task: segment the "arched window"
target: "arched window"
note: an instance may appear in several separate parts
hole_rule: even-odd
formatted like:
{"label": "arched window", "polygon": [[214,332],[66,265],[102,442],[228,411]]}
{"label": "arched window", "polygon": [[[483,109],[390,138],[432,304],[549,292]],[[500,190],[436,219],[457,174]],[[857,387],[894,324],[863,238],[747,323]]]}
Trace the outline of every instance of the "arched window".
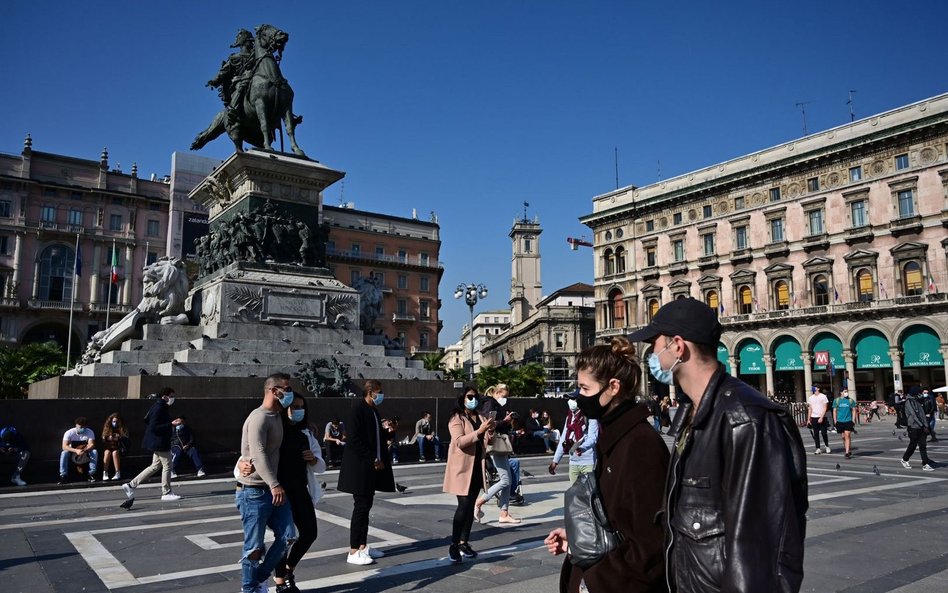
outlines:
{"label": "arched window", "polygon": [[72,297],[72,288],[74,257],[73,249],[65,245],[53,245],[46,248],[41,254],[40,265],[39,299],[53,301],[70,301]]}
{"label": "arched window", "polygon": [[813,304],[819,306],[828,305],[830,301],[828,289],[828,281],[825,275],[820,274],[813,277],[813,296],[814,294]]}
{"label": "arched window", "polygon": [[622,328],[626,327],[625,303],[623,299],[623,295],[621,291],[617,289],[610,293],[609,297],[613,323],[612,327],[617,328]]}
{"label": "arched window", "polygon": [[713,290],[709,290],[705,296],[705,301],[708,306],[717,312],[719,312],[719,299],[717,291]]}
{"label": "arched window", "polygon": [[615,255],[615,260],[616,272],[620,274],[624,273],[626,269],[625,258],[625,250],[622,246],[616,248]]}
{"label": "arched window", "polygon": [[740,314],[750,314],[753,310],[753,298],[751,288],[746,285],[739,288],[739,302]]}
{"label": "arched window", "polygon": [[790,299],[789,288],[787,282],[783,280],[780,280],[775,283],[774,288],[775,308],[779,310],[785,310],[790,308]]}
{"label": "arched window", "polygon": [[859,301],[864,302],[872,301],[874,296],[874,281],[871,272],[865,268],[858,271],[856,276]]}
{"label": "arched window", "polygon": [[606,276],[613,275],[615,272],[614,264],[613,253],[611,249],[607,249],[603,254],[604,268],[604,275]]}
{"label": "arched window", "polygon": [[688,295],[685,293],[681,293],[676,296],[676,300],[679,300],[688,298]]}
{"label": "arched window", "polygon": [[910,261],[904,265],[902,270],[903,282],[906,296],[915,295],[921,295],[923,292],[923,283],[921,267],[916,261]]}
{"label": "arched window", "polygon": [[657,313],[660,307],[660,303],[659,303],[658,299],[652,299],[648,301],[648,321],[650,322],[654,317]]}

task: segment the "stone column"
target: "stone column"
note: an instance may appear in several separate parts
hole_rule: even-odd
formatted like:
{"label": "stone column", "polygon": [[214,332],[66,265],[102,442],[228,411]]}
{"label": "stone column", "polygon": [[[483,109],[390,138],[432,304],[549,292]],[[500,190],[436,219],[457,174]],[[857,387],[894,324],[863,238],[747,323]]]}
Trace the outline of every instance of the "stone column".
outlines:
{"label": "stone column", "polygon": [[[21,233],[17,233],[15,239],[15,244],[13,258],[13,265],[12,282],[11,291],[20,284],[20,272],[21,264],[23,236]],[[14,291],[11,296],[17,299],[19,295]]]}
{"label": "stone column", "polygon": [[39,297],[40,268],[40,261],[34,262],[34,267],[33,286],[31,294],[31,299],[38,299]]}
{"label": "stone column", "polygon": [[[948,380],[948,346],[944,346],[940,348],[940,353],[942,354],[945,368],[945,375]],[[948,394],[945,394],[947,398]]]}
{"label": "stone column", "polygon": [[855,368],[854,364],[855,360],[852,350],[844,348],[843,353],[847,375],[846,388],[851,390],[855,389]]}
{"label": "stone column", "polygon": [[95,243],[93,251],[93,259],[92,264],[90,267],[90,288],[91,294],[90,303],[98,303],[100,298],[99,287],[99,266],[101,261],[102,251],[102,247],[99,243]]}
{"label": "stone column", "polygon": [[813,367],[812,369],[813,359],[812,354],[808,351],[802,351],[801,356],[804,367],[804,384],[803,388],[804,394],[804,401],[812,389],[812,379]]}
{"label": "stone column", "polygon": [[885,386],[884,369],[876,369],[874,375],[874,385],[875,395],[874,399],[877,401],[883,401],[884,399],[886,389]]}
{"label": "stone column", "polygon": [[124,274],[125,276],[122,293],[121,304],[126,305],[130,305],[132,296],[131,291],[132,284],[133,248],[131,244],[127,244],[125,250]]}
{"label": "stone column", "polygon": [[650,373],[645,359],[640,357],[639,363],[641,375],[644,378],[641,382],[640,395],[647,397],[649,397],[651,393],[648,393],[648,377],[650,377]]}
{"label": "stone column", "polygon": [[737,358],[733,354],[729,354],[727,358],[727,362],[731,369],[731,376],[736,378],[738,369],[737,366]]}
{"label": "stone column", "polygon": [[894,380],[894,389],[899,390],[903,389],[901,361],[901,351],[897,348],[889,348],[889,354],[892,361],[892,365]]}
{"label": "stone column", "polygon": [[763,356],[763,360],[765,364],[766,382],[766,391],[765,395],[769,397],[774,394],[773,356],[768,353]]}

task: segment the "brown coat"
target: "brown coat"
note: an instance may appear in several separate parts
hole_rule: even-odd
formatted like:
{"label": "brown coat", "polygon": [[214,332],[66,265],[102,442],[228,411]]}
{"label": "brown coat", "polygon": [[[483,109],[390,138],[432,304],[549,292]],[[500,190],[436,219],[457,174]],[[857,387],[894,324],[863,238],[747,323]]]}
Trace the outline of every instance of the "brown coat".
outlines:
{"label": "brown coat", "polygon": [[670,455],[661,437],[647,421],[649,413],[647,406],[628,402],[600,420],[601,432],[596,447],[597,457],[596,472],[605,509],[611,524],[623,534],[625,541],[585,571],[565,560],[561,574],[560,591],[574,593],[579,590],[579,584],[584,578],[589,591],[597,593],[657,593],[666,591],[663,548],[663,529],[656,516],[663,507],[664,483]]}
{"label": "brown coat", "polygon": [[[471,485],[476,452],[476,443],[480,439],[482,447],[482,457],[481,462],[483,466],[484,440],[483,435],[477,435],[472,423],[466,416],[455,414],[450,419],[448,424],[451,440],[448,450],[443,486],[444,492],[461,496],[467,496]],[[481,424],[487,421],[485,417],[479,416]]]}

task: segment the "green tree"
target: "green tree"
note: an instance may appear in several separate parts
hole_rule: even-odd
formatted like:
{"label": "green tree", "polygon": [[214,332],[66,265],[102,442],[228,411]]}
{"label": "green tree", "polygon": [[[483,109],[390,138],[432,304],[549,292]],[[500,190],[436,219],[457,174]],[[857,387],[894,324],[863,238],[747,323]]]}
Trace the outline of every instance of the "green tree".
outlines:
{"label": "green tree", "polygon": [[440,353],[428,353],[421,356],[420,359],[423,363],[425,369],[431,371],[444,371],[443,359],[445,358],[446,354],[442,352]]}
{"label": "green tree", "polygon": [[499,367],[482,367],[476,378],[479,391],[483,392],[493,385],[505,382],[512,397],[536,397],[542,394],[546,376],[544,367],[539,363],[530,363],[520,367],[514,368],[509,366]]}
{"label": "green tree", "polygon": [[465,368],[454,368],[445,370],[444,374],[446,379],[454,381],[460,381],[464,382],[468,381],[468,374]]}
{"label": "green tree", "polygon": [[65,356],[60,347],[55,342],[49,342],[15,346],[0,346],[0,398],[11,399],[22,397],[20,387],[51,376],[59,375],[64,369]]}

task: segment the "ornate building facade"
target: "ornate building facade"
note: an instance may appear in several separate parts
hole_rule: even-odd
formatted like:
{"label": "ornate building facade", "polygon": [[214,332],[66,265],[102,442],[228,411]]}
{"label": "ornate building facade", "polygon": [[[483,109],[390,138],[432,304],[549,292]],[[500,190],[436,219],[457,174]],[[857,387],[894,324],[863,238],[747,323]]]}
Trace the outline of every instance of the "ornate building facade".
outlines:
{"label": "ornate building facade", "polygon": [[[129,174],[110,168],[106,149],[96,161],[34,151],[28,135],[20,155],[0,154],[0,343],[18,344],[54,340],[66,349],[70,312],[73,308],[72,342],[74,355],[92,334],[105,327],[107,304],[111,301],[111,322],[117,321],[141,300],[140,272],[146,263],[165,255],[168,224],[169,188],[167,182],[139,179],[134,164]],[[113,245],[116,253],[117,284],[111,283]],[[81,274],[74,280],[77,239]]]}
{"label": "ornate building facade", "polygon": [[838,390],[845,380],[861,399],[882,398],[897,387],[945,385],[948,349],[948,93],[643,187],[631,186],[594,197],[593,212],[580,220],[594,231],[597,337],[625,334],[645,324],[665,301],[689,296],[703,300],[718,311],[725,331],[717,351],[729,371],[774,397],[801,400],[814,382]]}

